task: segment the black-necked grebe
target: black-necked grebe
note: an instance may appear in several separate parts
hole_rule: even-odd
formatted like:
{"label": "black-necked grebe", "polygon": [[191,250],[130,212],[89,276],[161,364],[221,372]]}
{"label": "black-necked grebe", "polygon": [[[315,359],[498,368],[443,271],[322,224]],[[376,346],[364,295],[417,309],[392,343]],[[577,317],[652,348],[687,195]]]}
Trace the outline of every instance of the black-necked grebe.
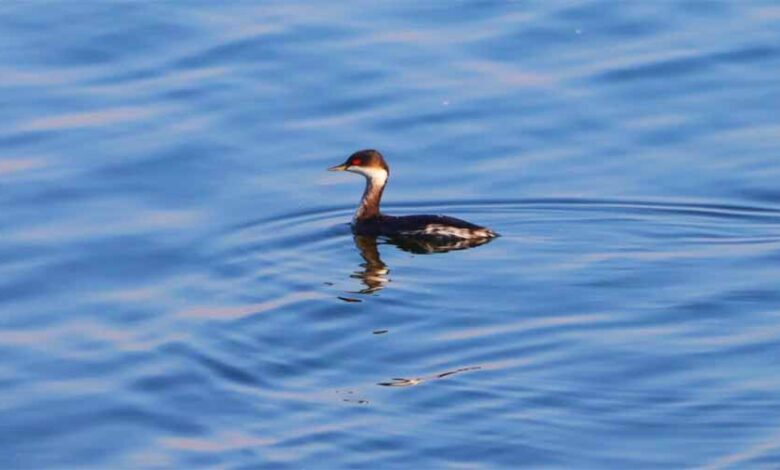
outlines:
{"label": "black-necked grebe", "polygon": [[363,175],[366,179],[366,186],[362,199],[354,217],[352,226],[355,233],[361,235],[398,237],[413,237],[458,240],[486,240],[498,236],[494,231],[453,217],[433,215],[390,216],[380,213],[381,198],[389,176],[389,168],[381,154],[375,150],[362,150],[353,154],[342,164],[328,169],[332,171],[347,171]]}

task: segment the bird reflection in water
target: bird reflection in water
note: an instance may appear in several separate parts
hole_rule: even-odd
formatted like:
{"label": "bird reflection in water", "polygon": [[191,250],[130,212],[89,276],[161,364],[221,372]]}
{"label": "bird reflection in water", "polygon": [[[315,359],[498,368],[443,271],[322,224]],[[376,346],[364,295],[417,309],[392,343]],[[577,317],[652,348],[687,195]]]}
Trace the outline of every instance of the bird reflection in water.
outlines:
{"label": "bird reflection in water", "polygon": [[361,269],[357,271],[350,276],[360,280],[365,287],[356,293],[363,294],[373,294],[384,288],[389,281],[388,277],[390,270],[386,264],[381,259],[378,247],[379,244],[387,244],[394,245],[404,251],[416,254],[428,254],[441,253],[472,248],[485,244],[493,240],[492,238],[472,239],[447,239],[408,237],[381,237],[361,235],[354,235],[354,242],[365,262],[360,265]]}
{"label": "bird reflection in water", "polygon": [[353,273],[351,277],[360,280],[365,287],[358,292],[362,294],[371,294],[381,290],[388,281],[389,268],[381,259],[378,248],[377,237],[355,235],[354,242],[365,262],[360,265],[362,269]]}

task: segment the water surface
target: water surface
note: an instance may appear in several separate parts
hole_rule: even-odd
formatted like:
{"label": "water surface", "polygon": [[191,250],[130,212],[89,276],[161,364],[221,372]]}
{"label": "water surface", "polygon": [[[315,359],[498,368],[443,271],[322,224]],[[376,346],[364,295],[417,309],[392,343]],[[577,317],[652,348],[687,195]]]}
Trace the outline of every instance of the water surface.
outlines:
{"label": "water surface", "polygon": [[[780,163],[780,10],[774,2],[606,2],[588,1],[383,3],[369,9],[348,2],[325,7],[315,2],[183,6],[177,3],[11,2],[0,5],[0,304],[0,384],[3,393],[0,462],[3,468],[380,467],[728,468],[780,466],[780,292]],[[427,254],[381,240],[354,238],[347,224],[363,186],[358,176],[324,172],[358,148],[380,148],[393,168],[385,205],[387,213],[443,213],[490,226],[503,236],[476,248]]]}

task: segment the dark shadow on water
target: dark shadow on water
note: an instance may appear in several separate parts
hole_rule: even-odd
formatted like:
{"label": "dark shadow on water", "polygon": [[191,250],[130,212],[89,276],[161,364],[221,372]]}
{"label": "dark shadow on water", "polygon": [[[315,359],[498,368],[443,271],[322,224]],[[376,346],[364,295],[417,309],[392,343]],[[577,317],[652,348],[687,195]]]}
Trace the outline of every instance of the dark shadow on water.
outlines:
{"label": "dark shadow on water", "polygon": [[361,269],[353,273],[350,277],[360,280],[365,287],[356,293],[363,294],[372,294],[384,288],[389,281],[389,267],[382,261],[378,246],[382,244],[394,245],[404,251],[416,254],[440,254],[458,250],[463,250],[483,245],[493,240],[488,238],[472,240],[451,240],[432,238],[406,237],[382,237],[355,235],[354,240],[355,244],[365,262],[360,264]]}

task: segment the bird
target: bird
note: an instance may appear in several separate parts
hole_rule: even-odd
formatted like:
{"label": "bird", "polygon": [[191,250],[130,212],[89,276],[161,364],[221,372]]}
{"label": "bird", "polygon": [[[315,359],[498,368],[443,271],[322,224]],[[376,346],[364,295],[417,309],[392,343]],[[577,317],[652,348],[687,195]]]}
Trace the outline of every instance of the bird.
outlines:
{"label": "bird", "polygon": [[354,235],[434,240],[440,242],[451,242],[460,240],[477,242],[489,240],[498,236],[495,231],[457,218],[441,215],[418,215],[396,216],[383,214],[380,210],[381,199],[390,174],[389,166],[381,153],[373,149],[364,149],[356,152],[349,156],[344,163],[328,168],[329,171],[344,171],[359,174],[365,177],[366,183],[364,192],[351,224]]}

